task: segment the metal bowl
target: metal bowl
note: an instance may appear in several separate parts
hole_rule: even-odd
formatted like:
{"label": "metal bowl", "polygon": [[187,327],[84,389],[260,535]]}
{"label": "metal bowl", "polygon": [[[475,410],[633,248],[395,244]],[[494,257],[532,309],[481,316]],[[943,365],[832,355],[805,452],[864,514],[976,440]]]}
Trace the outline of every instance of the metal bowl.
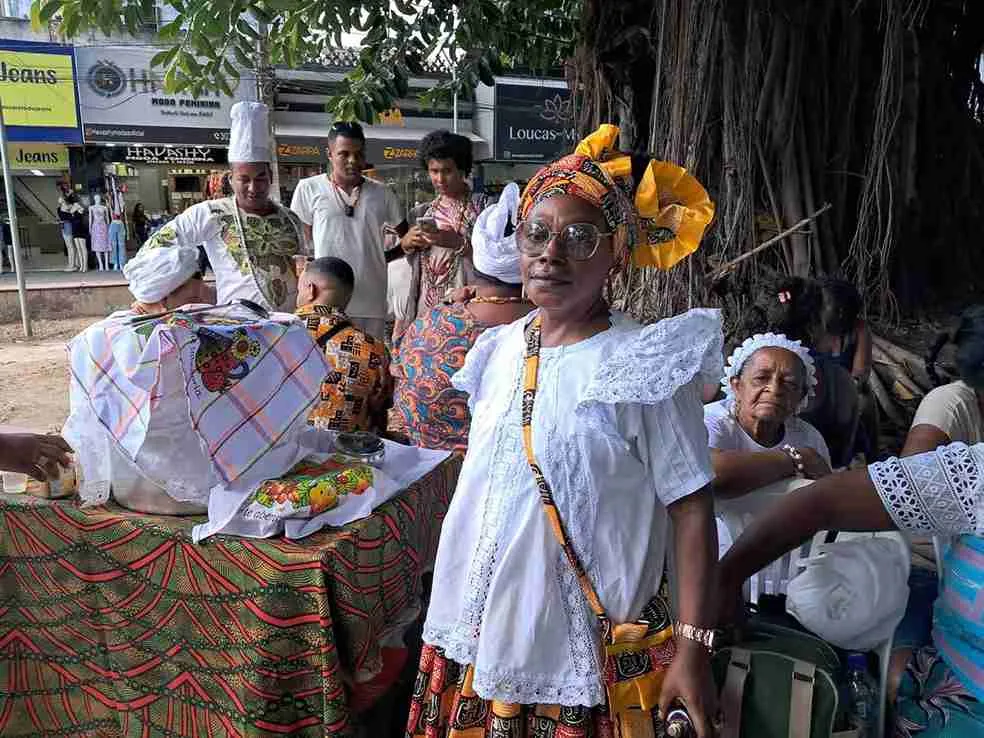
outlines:
{"label": "metal bowl", "polygon": [[374,434],[369,432],[360,431],[349,433],[339,433],[335,440],[335,451],[344,456],[372,465],[377,465],[382,462],[385,456],[385,447],[381,439]]}

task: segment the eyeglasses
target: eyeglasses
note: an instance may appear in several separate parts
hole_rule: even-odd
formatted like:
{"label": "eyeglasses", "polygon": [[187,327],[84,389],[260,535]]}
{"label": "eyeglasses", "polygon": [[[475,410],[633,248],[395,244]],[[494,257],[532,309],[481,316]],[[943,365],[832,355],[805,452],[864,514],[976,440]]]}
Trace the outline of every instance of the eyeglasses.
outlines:
{"label": "eyeglasses", "polygon": [[536,257],[542,255],[551,241],[556,237],[559,248],[572,259],[582,261],[592,258],[596,252],[601,238],[613,235],[613,232],[603,232],[593,223],[573,223],[566,226],[560,231],[552,231],[547,224],[541,221],[520,221],[517,230],[517,243],[520,251],[527,256]]}

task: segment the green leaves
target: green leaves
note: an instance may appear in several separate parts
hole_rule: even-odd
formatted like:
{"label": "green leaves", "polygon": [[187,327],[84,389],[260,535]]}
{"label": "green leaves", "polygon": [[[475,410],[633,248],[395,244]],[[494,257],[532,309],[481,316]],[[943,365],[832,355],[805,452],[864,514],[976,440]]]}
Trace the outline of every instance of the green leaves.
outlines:
{"label": "green leaves", "polygon": [[[163,69],[165,86],[169,91],[218,89],[228,93],[238,82],[243,69],[256,70],[260,65],[258,48],[264,44],[269,57],[264,63],[294,67],[317,60],[323,51],[340,44],[343,35],[359,29],[363,34],[361,58],[329,105],[335,116],[371,122],[409,93],[409,75],[434,78],[434,88],[424,96],[435,105],[449,98],[454,90],[467,99],[480,82],[489,85],[512,64],[541,69],[559,64],[573,53],[582,0],[163,0],[178,16],[159,29],[159,40],[168,47],[154,57],[154,65]],[[152,15],[154,0],[32,0],[31,23],[37,28],[60,16],[62,32],[68,39],[93,28],[138,30]],[[456,71],[453,81],[448,70],[436,76],[434,68],[439,59],[452,60]]]}

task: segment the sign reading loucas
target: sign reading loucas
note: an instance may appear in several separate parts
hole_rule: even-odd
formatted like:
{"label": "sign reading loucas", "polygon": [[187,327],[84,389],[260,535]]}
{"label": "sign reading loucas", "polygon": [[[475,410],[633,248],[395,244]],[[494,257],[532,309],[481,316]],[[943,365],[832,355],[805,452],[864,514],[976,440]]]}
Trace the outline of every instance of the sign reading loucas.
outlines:
{"label": "sign reading loucas", "polygon": [[231,107],[239,99],[252,99],[250,84],[241,84],[233,98],[214,91],[196,97],[189,94],[168,94],[163,89],[161,69],[151,67],[150,61],[159,50],[151,47],[115,47],[99,46],[76,49],[77,64],[82,76],[80,83],[80,102],[86,142],[105,142],[143,144],[172,144],[222,146],[228,143]]}
{"label": "sign reading loucas", "polygon": [[572,99],[567,86],[549,86],[541,83],[531,84],[502,83],[497,81],[495,88],[495,126],[494,159],[501,160],[540,162],[551,161],[573,150],[576,140]]}
{"label": "sign reading loucas", "polygon": [[76,94],[76,71],[71,47],[5,39],[0,41],[0,94],[9,141],[17,142],[82,143]]}

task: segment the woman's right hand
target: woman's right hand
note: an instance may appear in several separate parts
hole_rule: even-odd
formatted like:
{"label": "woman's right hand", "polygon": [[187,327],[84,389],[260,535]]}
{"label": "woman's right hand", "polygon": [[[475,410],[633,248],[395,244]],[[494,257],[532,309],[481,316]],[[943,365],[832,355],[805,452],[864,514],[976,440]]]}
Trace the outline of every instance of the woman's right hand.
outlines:
{"label": "woman's right hand", "polygon": [[805,477],[812,480],[816,480],[824,477],[832,473],[831,467],[823,457],[814,449],[807,447],[802,447],[798,449],[802,457],[803,469],[803,473]]}
{"label": "woman's right hand", "polygon": [[404,252],[409,253],[413,253],[428,248],[431,244],[431,240],[426,232],[417,225],[413,225],[408,231],[400,240],[400,245]]}

